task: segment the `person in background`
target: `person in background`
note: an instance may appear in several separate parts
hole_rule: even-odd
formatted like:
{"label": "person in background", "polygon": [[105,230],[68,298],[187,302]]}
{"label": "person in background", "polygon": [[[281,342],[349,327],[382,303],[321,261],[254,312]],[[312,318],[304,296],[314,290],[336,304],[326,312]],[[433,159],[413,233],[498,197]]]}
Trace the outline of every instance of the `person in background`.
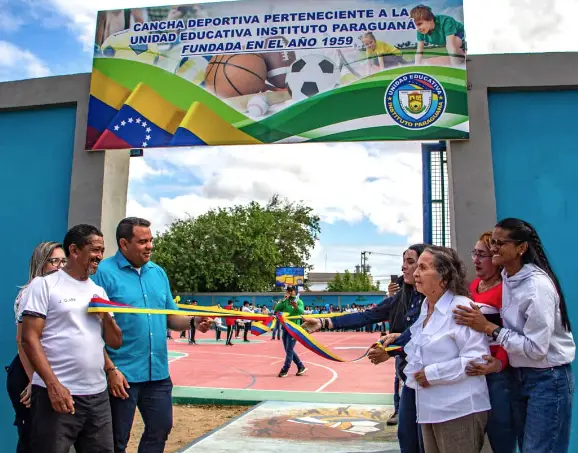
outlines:
{"label": "person in background", "polygon": [[[251,329],[251,321],[249,320],[242,320],[244,325],[244,330],[243,341],[245,342],[249,342],[248,335]],[[253,312],[248,301],[244,301],[242,311],[246,313],[253,313]]]}
{"label": "person in background", "polygon": [[[384,337],[384,341],[392,342],[411,326],[419,316],[424,296],[416,290],[415,285],[414,273],[417,267],[418,259],[427,246],[423,244],[416,244],[409,247],[403,254],[402,277],[398,282],[401,289],[380,303],[372,310],[360,313],[353,312],[349,314],[333,318],[311,319],[305,318],[303,327],[311,333],[318,331],[325,325],[327,329],[353,329],[364,325],[369,321],[377,322],[390,320],[392,332]],[[394,413],[392,417],[398,418],[398,437],[402,453],[423,453],[420,429],[416,422],[416,398],[414,389],[403,385],[399,403],[399,414]],[[379,348],[373,348],[368,355],[369,360],[376,365],[390,359],[390,354]],[[395,355],[401,355],[402,359],[396,362],[396,371],[404,383],[406,379],[404,369],[407,362],[403,351],[399,351]],[[356,308],[353,303],[352,308]]]}
{"label": "person in background", "polygon": [[[485,363],[471,362],[465,370],[469,376],[485,375],[492,409],[490,413],[486,429],[493,453],[516,453],[517,438],[513,422],[513,417],[511,403],[511,371],[506,351],[496,342],[491,339],[490,344],[491,356],[484,356]],[[470,296],[488,320],[498,325],[502,325],[500,313],[502,306],[502,288],[501,267],[493,264],[490,243],[492,232],[487,232],[482,234],[474,246],[471,254],[477,278],[471,283],[469,290]]]}
{"label": "person in background", "polygon": [[[282,326],[276,319],[274,327],[272,330],[272,340],[276,340],[274,339],[280,340],[281,338],[281,332]],[[275,305],[280,301],[272,300],[273,306],[272,310],[273,314],[276,314],[275,307]]]}
{"label": "person in background", "polygon": [[421,254],[414,276],[417,290],[425,296],[419,319],[410,327],[411,339],[405,348],[408,362],[405,371],[407,378],[406,385],[416,390],[417,419],[422,431],[425,453],[480,453],[484,444],[486,423],[491,408],[486,380],[483,376],[469,376],[466,371],[467,364],[490,354],[487,336],[470,328],[456,323],[451,311],[458,306],[473,303],[468,297],[465,267],[453,249],[442,247],[430,246]]}
{"label": "person in background", "polygon": [[488,320],[477,306],[465,304],[458,306],[454,312],[458,324],[464,325],[490,336],[506,350],[512,370],[512,411],[521,453],[567,453],[569,448],[574,380],[571,364],[575,357],[575,345],[563,291],[558,279],[551,266],[538,233],[530,223],[514,218],[508,218],[499,222],[494,228],[490,242],[493,264],[503,267],[502,275],[503,285],[502,312],[503,327]]}
{"label": "person in background", "polygon": [[[189,338],[188,344],[197,345],[195,338],[196,330],[194,318],[193,316],[190,321]],[[193,306],[197,306],[198,302],[194,299],[191,304]]]}
{"label": "person in background", "polygon": [[89,279],[95,273],[103,257],[104,241],[102,233],[94,226],[82,224],[72,227],[65,236],[63,244],[67,262],[63,269],[35,278],[29,285],[23,300],[22,321],[23,347],[34,370],[32,381],[32,423],[31,448],[33,452],[52,453],[68,453],[72,446],[82,453],[113,453],[113,431],[111,411],[105,373],[104,345],[117,350],[122,344],[122,332],[110,313],[88,313],[89,304],[94,297],[108,299],[105,290]]}
{"label": "person in background", "polygon": [[221,317],[216,317],[214,320],[214,324],[216,339],[217,343],[219,341],[221,341],[221,331],[223,330],[222,319]]}
{"label": "person in background", "polygon": [[[234,318],[230,317],[226,317],[225,320],[227,328],[227,333],[225,346],[233,346],[232,341],[233,331],[235,327],[236,321]],[[224,308],[225,310],[229,310],[234,311],[233,301],[229,300]]]}
{"label": "person in background", "polygon": [[[166,328],[177,331],[186,330],[190,324],[190,316],[156,314],[152,315],[117,313],[116,319],[124,334],[124,343],[118,351],[107,348],[105,356],[105,369],[111,395],[110,405],[112,413],[115,453],[125,453],[129,439],[137,406],[144,422],[144,430],[139,443],[139,451],[145,453],[162,453],[173,424],[172,393],[173,385],[169,373]],[[151,260],[153,240],[149,221],[141,218],[129,217],[120,221],[116,231],[117,251],[115,255],[102,261],[93,279],[99,286],[103,287],[111,300],[139,308],[167,309],[174,310],[179,309],[172,297],[170,285],[166,272]],[[210,326],[211,320],[205,317],[194,317],[196,329],[206,333]]]}
{"label": "person in background", "polygon": [[[286,377],[290,368],[292,362],[294,362],[298,369],[296,375],[301,376],[308,370],[301,361],[294,349],[297,341],[283,328],[283,343],[286,355],[284,364],[278,375],[280,378]],[[296,292],[296,288],[292,286],[287,286],[286,291],[285,298],[276,304],[274,311],[276,312],[287,313],[291,316],[303,316],[304,306],[302,301],[298,296]],[[293,322],[299,326],[301,323],[301,319],[294,319]]]}
{"label": "person in background", "polygon": [[261,308],[261,313],[265,315],[269,315],[270,313],[270,312],[266,305],[263,305]]}
{"label": "person in background", "polygon": [[42,242],[36,246],[32,254],[29,265],[28,281],[19,291],[14,304],[14,311],[17,328],[16,340],[18,352],[6,370],[8,374],[6,380],[7,390],[15,412],[15,419],[14,424],[17,428],[18,434],[17,453],[26,453],[31,452],[30,441],[31,416],[30,405],[32,378],[34,370],[22,346],[22,302],[28,286],[34,278],[59,270],[68,263],[61,244],[56,242]]}

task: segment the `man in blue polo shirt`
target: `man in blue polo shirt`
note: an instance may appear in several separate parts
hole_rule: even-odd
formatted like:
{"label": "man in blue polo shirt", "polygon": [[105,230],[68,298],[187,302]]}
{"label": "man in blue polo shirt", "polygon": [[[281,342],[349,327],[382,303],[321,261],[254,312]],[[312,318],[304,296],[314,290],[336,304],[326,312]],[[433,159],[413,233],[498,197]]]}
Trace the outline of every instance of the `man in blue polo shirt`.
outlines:
{"label": "man in blue polo shirt", "polygon": [[[189,328],[192,317],[172,315],[116,313],[115,320],[123,332],[123,345],[117,350],[106,349],[105,370],[110,391],[115,453],[124,453],[128,444],[136,407],[142,415],[145,427],[139,446],[139,453],[162,453],[172,427],[172,383],[169,373],[166,328],[180,332]],[[140,308],[163,309],[178,309],[173,299],[167,275],[162,268],[150,261],[153,239],[148,220],[137,218],[126,218],[119,223],[116,233],[118,248],[116,255],[102,261],[93,279],[98,285],[104,288],[110,300]],[[210,326],[210,319],[194,318],[196,328],[205,333]]]}

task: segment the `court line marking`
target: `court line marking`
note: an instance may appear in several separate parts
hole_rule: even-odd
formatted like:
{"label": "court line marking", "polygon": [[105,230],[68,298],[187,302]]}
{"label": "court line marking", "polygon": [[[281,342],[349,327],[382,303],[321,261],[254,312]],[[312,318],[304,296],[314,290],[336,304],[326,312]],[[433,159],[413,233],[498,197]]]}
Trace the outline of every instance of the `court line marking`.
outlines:
{"label": "court line marking", "polygon": [[[308,361],[305,363],[312,365],[320,367],[330,371],[332,373],[332,377],[328,381],[322,385],[316,390],[313,392],[320,392],[335,381],[339,376],[337,372],[333,369],[324,365]],[[218,353],[206,351],[198,351],[197,354],[210,354],[244,356],[253,356],[252,354],[234,353]],[[278,359],[279,357],[265,355],[261,355],[258,357]],[[285,359],[280,359],[282,361]]]}
{"label": "court line marking", "polygon": [[171,351],[173,352],[181,354],[183,354],[177,357],[169,357],[168,363],[172,363],[183,358],[187,357],[189,354],[184,352],[176,351]]}

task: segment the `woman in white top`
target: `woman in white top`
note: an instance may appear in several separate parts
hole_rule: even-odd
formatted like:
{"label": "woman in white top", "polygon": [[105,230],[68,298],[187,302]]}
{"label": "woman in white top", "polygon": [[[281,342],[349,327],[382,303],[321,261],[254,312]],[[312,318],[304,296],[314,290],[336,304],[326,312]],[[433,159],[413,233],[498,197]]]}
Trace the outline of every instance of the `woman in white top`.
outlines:
{"label": "woman in white top", "polygon": [[28,282],[20,290],[16,298],[14,305],[15,320],[17,325],[17,340],[18,353],[8,368],[7,383],[7,390],[15,411],[15,424],[18,430],[19,439],[17,448],[18,452],[30,452],[30,430],[31,422],[30,411],[31,381],[34,370],[21,345],[22,331],[22,315],[23,307],[21,303],[24,298],[28,284],[36,277],[58,270],[66,264],[67,260],[61,244],[54,242],[42,242],[34,249],[29,266]]}
{"label": "woman in white top", "polygon": [[502,266],[503,289],[502,310],[503,328],[488,321],[477,307],[459,306],[455,313],[456,321],[494,338],[507,351],[510,364],[513,368],[512,402],[513,416],[521,453],[567,453],[569,446],[574,380],[570,364],[575,358],[575,346],[563,293],[557,277],[552,270],[536,230],[526,222],[512,217],[497,223],[490,242],[493,263]]}
{"label": "woman in white top", "polygon": [[490,353],[487,337],[467,327],[457,325],[451,313],[456,306],[470,303],[465,278],[465,268],[453,249],[430,246],[420,255],[417,268],[414,274],[417,291],[426,296],[419,319],[411,326],[411,341],[405,346],[408,362],[405,371],[408,386],[416,390],[417,421],[421,426],[425,453],[479,453],[483,447],[485,431],[490,405],[487,385],[484,376],[467,376],[466,366],[473,360],[479,360]]}

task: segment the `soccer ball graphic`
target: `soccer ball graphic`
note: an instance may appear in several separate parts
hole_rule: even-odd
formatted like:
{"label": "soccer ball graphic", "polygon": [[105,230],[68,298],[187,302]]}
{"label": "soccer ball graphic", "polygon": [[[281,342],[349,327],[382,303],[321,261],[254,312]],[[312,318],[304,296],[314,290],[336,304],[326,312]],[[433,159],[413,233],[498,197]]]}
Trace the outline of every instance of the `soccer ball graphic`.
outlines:
{"label": "soccer ball graphic", "polygon": [[130,60],[144,62],[142,63],[154,64],[158,61],[160,52],[157,45],[153,43],[149,44],[131,44],[130,39],[131,35],[130,30],[125,30],[125,31],[114,34],[108,37],[101,46],[102,57]]}
{"label": "soccer ball graphic", "polygon": [[292,96],[293,100],[298,101],[303,100],[334,88],[338,85],[340,76],[339,69],[331,59],[323,55],[313,54],[309,54],[298,59],[293,63],[289,69],[286,77],[289,90]]}

